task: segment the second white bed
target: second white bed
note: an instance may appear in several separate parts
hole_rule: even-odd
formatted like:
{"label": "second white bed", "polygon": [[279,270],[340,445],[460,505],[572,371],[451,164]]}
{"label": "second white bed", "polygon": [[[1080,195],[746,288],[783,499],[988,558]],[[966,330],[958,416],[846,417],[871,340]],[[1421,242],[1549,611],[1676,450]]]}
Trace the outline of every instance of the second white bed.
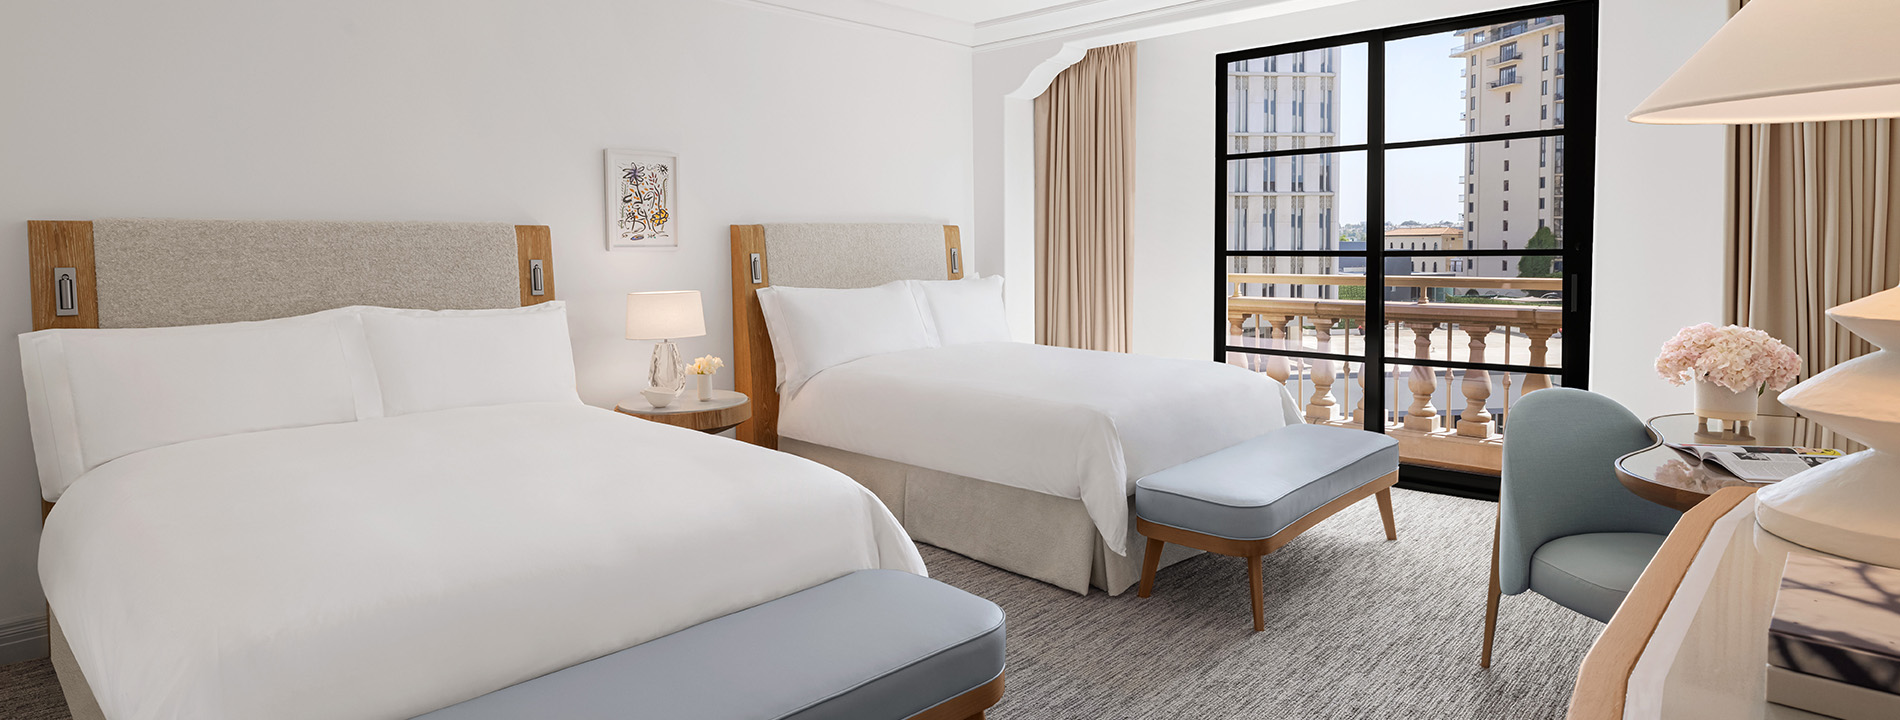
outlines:
{"label": "second white bed", "polygon": [[1136,479],[1301,420],[1297,405],[1283,385],[1266,376],[1231,365],[993,341],[910,350],[860,358],[818,372],[780,406],[779,434],[799,441],[1082,502],[1108,549],[1128,556],[1128,499]]}

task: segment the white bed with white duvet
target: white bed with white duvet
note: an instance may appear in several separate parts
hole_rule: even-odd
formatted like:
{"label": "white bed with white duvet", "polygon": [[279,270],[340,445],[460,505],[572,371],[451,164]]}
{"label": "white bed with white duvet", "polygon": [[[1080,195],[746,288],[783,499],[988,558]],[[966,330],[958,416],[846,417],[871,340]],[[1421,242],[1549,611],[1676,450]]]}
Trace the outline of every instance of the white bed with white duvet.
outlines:
{"label": "white bed with white duvet", "polygon": [[[773,266],[773,286],[757,288],[758,310],[768,330],[777,377],[777,447],[836,467],[878,493],[916,539],[1079,592],[1095,586],[1117,594],[1135,582],[1142,553],[1130,515],[1130,500],[1136,479],[1303,420],[1286,387],[1264,375],[1226,364],[1052,347],[1010,341],[1000,276],[939,280],[902,279],[868,287],[799,287],[780,264]],[[784,236],[852,236],[851,227],[813,226]],[[904,225],[868,241],[903,247]],[[878,276],[877,268],[862,268],[831,282]],[[869,255],[855,238],[837,257]],[[1190,552],[1171,547],[1162,563],[1177,562]],[[765,226],[767,244],[778,226]]]}
{"label": "white bed with white duvet", "polygon": [[145,330],[49,330],[22,336],[34,440],[46,500],[58,502],[46,520],[39,567],[51,610],[99,706],[111,718],[405,718],[458,702],[867,568],[925,572],[914,545],[875,496],[843,475],[803,459],[585,406],[576,397],[564,309],[550,302],[514,311],[431,312],[352,308],[264,322]]}

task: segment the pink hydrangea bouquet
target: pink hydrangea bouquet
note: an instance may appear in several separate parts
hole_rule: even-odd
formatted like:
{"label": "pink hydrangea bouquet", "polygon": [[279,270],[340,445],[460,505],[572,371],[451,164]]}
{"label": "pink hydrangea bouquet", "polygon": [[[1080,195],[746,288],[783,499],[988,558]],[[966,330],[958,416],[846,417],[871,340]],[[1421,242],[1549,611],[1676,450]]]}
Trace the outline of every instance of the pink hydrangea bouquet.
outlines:
{"label": "pink hydrangea bouquet", "polygon": [[1663,346],[1654,366],[1661,376],[1677,386],[1691,380],[1711,382],[1734,392],[1759,394],[1768,390],[1783,390],[1793,383],[1800,371],[1801,360],[1796,352],[1764,331],[1737,325],[1718,327],[1707,322],[1683,329]]}

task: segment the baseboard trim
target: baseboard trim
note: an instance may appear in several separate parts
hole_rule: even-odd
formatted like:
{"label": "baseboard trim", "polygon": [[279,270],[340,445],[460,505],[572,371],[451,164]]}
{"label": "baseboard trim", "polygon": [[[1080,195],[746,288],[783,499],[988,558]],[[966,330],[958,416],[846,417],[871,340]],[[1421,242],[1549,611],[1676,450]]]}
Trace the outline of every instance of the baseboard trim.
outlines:
{"label": "baseboard trim", "polygon": [[0,622],[0,664],[5,664],[48,657],[49,653],[47,617],[43,614]]}
{"label": "baseboard trim", "polygon": [[1498,477],[1427,466],[1405,464],[1401,466],[1401,477],[1397,487],[1459,497],[1498,502],[1500,489]]}

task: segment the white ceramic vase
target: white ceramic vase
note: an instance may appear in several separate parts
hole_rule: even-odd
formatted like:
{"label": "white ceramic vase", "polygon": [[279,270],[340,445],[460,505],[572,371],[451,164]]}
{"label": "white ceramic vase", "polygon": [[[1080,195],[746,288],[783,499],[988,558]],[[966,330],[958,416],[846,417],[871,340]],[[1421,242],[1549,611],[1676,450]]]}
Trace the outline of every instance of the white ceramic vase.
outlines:
{"label": "white ceramic vase", "polygon": [[1749,422],[1757,418],[1759,405],[1759,394],[1755,392],[1736,392],[1716,383],[1705,380],[1696,380],[1696,415],[1703,419]]}
{"label": "white ceramic vase", "polygon": [[709,374],[695,374],[695,379],[696,383],[697,399],[702,402],[710,401],[712,398],[712,386],[711,382],[712,376]]}

